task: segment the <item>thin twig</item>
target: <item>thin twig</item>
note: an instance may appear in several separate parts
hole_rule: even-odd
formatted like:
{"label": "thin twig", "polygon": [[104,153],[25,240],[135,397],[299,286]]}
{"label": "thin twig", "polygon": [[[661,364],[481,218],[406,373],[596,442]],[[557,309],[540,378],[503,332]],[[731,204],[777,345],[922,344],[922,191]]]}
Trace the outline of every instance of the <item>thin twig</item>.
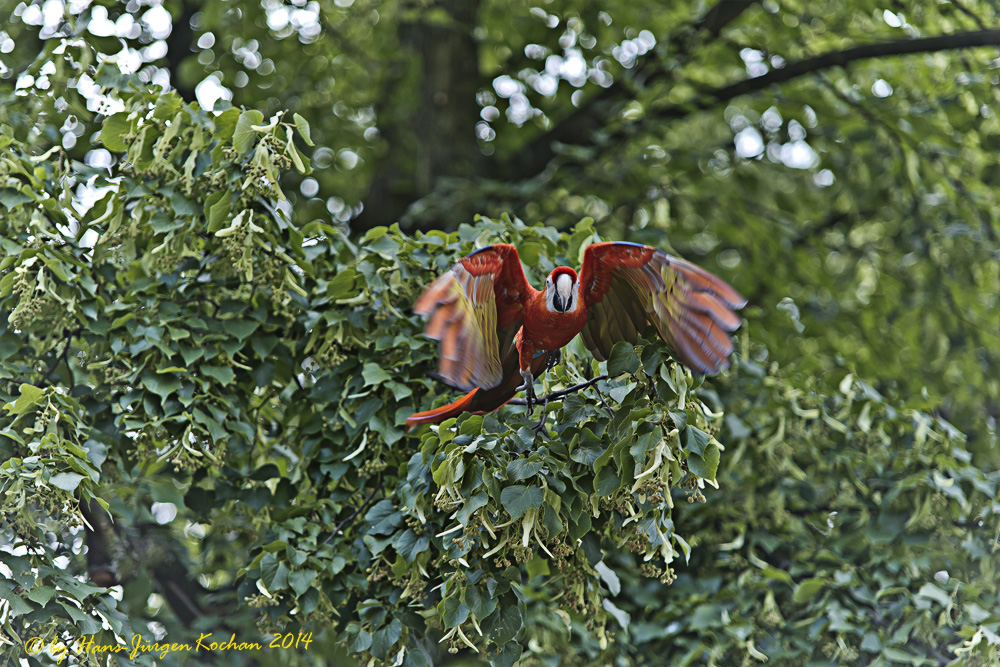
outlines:
{"label": "thin twig", "polygon": [[[82,332],[82,329],[78,329],[68,333],[65,337],[65,344],[62,351],[57,357],[55,361],[45,374],[40,381],[42,384],[46,383],[48,379],[59,365],[64,362],[66,362],[68,367],[68,353],[73,339]],[[70,371],[70,379],[72,379],[72,374]]]}
{"label": "thin twig", "polygon": [[544,400],[542,404],[542,412],[541,417],[537,425],[533,429],[536,434],[541,432],[545,426],[545,422],[547,414],[547,409],[549,402],[548,400]]}
{"label": "thin twig", "polygon": [[379,482],[362,504],[356,511],[337,525],[334,530],[324,541],[324,543],[328,543],[340,532],[344,525],[356,518],[362,511],[364,511],[376,494],[378,492],[383,489],[383,483]]}
{"label": "thin twig", "polygon": [[979,28],[984,30],[988,27],[980,17],[969,9],[959,0],[951,0],[951,4],[958,10],[972,19],[976,23]]}
{"label": "thin twig", "polygon": [[[605,374],[594,378],[584,383],[578,384],[563,390],[551,393],[545,396],[536,398],[535,403],[559,400],[569,394],[574,393],[591,386],[602,380],[607,379],[609,376]],[[507,402],[508,404],[515,405],[527,405],[525,399],[514,398]]]}
{"label": "thin twig", "polygon": [[612,419],[615,417],[615,413],[610,407],[603,394],[599,388],[595,385],[594,387],[604,407],[608,410],[609,414]]}

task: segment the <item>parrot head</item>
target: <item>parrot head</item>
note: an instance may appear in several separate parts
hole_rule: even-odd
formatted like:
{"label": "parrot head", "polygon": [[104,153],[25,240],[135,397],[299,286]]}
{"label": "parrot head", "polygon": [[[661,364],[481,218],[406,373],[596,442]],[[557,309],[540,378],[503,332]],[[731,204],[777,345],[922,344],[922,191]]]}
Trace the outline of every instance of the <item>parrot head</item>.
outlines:
{"label": "parrot head", "polygon": [[546,303],[548,311],[564,313],[574,311],[578,304],[578,281],[576,272],[570,267],[558,267],[551,272],[546,281]]}

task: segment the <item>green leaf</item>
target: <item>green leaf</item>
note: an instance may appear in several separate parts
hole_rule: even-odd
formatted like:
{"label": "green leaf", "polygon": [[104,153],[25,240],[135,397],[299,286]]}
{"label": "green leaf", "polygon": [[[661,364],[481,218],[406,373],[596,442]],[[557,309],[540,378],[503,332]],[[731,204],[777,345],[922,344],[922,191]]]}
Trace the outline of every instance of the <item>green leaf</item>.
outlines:
{"label": "green leaf", "polygon": [[399,639],[401,635],[402,626],[401,622],[398,618],[394,618],[390,623],[374,633],[372,638],[371,653],[377,658],[386,658],[390,651]]}
{"label": "green leaf", "polygon": [[937,664],[935,662],[919,656],[899,648],[889,646],[882,649],[881,655],[891,661],[898,663],[903,663],[916,666]]}
{"label": "green leaf", "polygon": [[301,597],[311,586],[317,574],[314,570],[297,570],[289,573],[288,578],[289,585],[294,592]]}
{"label": "green leaf", "polygon": [[444,600],[439,607],[442,621],[446,630],[462,624],[467,620],[469,616],[470,608],[463,602],[454,597],[451,597]]}
{"label": "green leaf", "polygon": [[422,650],[418,648],[414,648],[407,651],[402,667],[432,667],[432,664],[429,660],[426,653]]}
{"label": "green leaf", "polygon": [[690,453],[687,458],[688,469],[694,474],[702,478],[714,481],[716,476],[721,458],[719,448],[712,440],[712,436],[692,426],[688,425],[685,430],[685,443],[684,448]]}
{"label": "green leaf", "polygon": [[569,526],[568,532],[571,539],[575,541],[590,531],[592,526],[592,520],[590,514],[586,511],[582,511]]}
{"label": "green leaf", "polygon": [[418,536],[412,528],[396,533],[392,541],[392,545],[396,552],[408,562],[412,562],[417,554],[421,553],[429,548],[429,539],[426,533]]}
{"label": "green leaf", "polygon": [[298,113],[294,113],[293,118],[297,131],[309,147],[315,145],[311,139],[310,126],[307,120]]}
{"label": "green leaf", "polygon": [[60,601],[59,604],[72,620],[75,629],[79,631],[82,635],[91,635],[101,630],[102,624],[90,614],[86,613],[74,605]]}
{"label": "green leaf", "polygon": [[[229,108],[214,118],[215,131],[213,137],[222,143],[232,138],[238,121],[241,116],[240,110],[236,108]],[[263,114],[260,118],[263,119]]]}
{"label": "green leaf", "polygon": [[482,621],[481,628],[491,641],[501,646],[506,643],[512,641],[523,625],[522,615],[516,604],[502,604],[495,612]]}
{"label": "green leaf", "polygon": [[391,500],[384,499],[372,506],[366,514],[364,519],[371,525],[367,532],[372,535],[383,534],[391,534],[403,521],[401,513],[395,508]]}
{"label": "green leaf", "polygon": [[770,566],[766,566],[762,571],[763,575],[768,578],[784,582],[790,586],[794,586],[794,581],[787,571]]}
{"label": "green leaf", "polygon": [[326,294],[332,299],[340,299],[355,295],[355,291],[354,286],[357,273],[353,268],[349,268],[337,273],[326,285]]}
{"label": "green leaf", "polygon": [[264,119],[264,114],[256,109],[244,110],[240,115],[235,126],[233,137],[233,146],[238,153],[242,154],[248,151],[253,145],[255,139],[259,136],[259,132],[251,128],[255,125],[261,125]]}
{"label": "green leaf", "polygon": [[504,488],[501,494],[501,503],[513,519],[521,518],[528,510],[537,508],[541,506],[544,499],[544,493],[538,486],[529,486],[515,485]]}
{"label": "green leaf", "polygon": [[171,197],[171,206],[176,216],[191,216],[196,215],[201,212],[200,206],[183,195],[182,192],[175,190]]}
{"label": "green leaf", "polygon": [[690,454],[687,458],[687,465],[690,472],[695,475],[704,479],[712,479],[708,464],[702,457],[695,454]]}
{"label": "green leaf", "polygon": [[365,381],[365,386],[381,384],[392,379],[390,375],[383,370],[379,365],[374,362],[367,362],[364,367],[362,372],[362,376]]}
{"label": "green leaf", "polygon": [[130,122],[127,120],[128,112],[120,112],[107,117],[104,122],[100,134],[100,140],[107,149],[111,151],[120,153],[128,150],[128,145],[123,138],[131,131]]}
{"label": "green leaf", "polygon": [[457,514],[457,519],[464,527],[467,523],[472,513],[486,505],[488,500],[487,494],[483,492],[478,492],[469,498]]}
{"label": "green leaf", "polygon": [[488,595],[484,594],[478,586],[474,584],[468,584],[465,589],[464,596],[464,600],[472,613],[478,619],[483,619],[493,612],[497,605],[497,601]]}
{"label": "green leaf", "polygon": [[226,319],[221,321],[221,325],[225,331],[234,336],[240,341],[242,341],[259,327],[259,322],[251,320],[235,319]]}
{"label": "green leaf", "polygon": [[525,569],[527,572],[529,578],[532,579],[538,576],[549,575],[551,571],[549,567],[548,562],[544,557],[537,555],[525,564]]}
{"label": "green leaf", "polygon": [[216,380],[222,385],[226,385],[233,381],[235,374],[231,367],[225,366],[208,365],[204,364],[200,367],[200,372]]}
{"label": "green leaf", "polygon": [[177,378],[172,376],[155,374],[147,371],[143,373],[141,382],[144,387],[164,400],[172,393],[177,391],[181,386],[181,381]]}
{"label": "green leaf", "polygon": [[614,345],[607,363],[608,375],[615,376],[624,373],[634,373],[639,370],[640,362],[635,352],[634,346],[626,341],[620,341]]}
{"label": "green leaf", "polygon": [[563,527],[563,523],[559,516],[559,514],[550,503],[545,503],[542,508],[541,523],[550,536],[557,535],[562,532]]}
{"label": "green leaf", "polygon": [[813,578],[808,578],[802,581],[797,585],[793,594],[793,601],[798,604],[803,604],[813,599],[819,592],[828,583],[826,579],[815,577]]}
{"label": "green leaf", "polygon": [[952,604],[952,597],[945,591],[931,583],[925,583],[920,589],[917,594],[918,597],[924,597],[933,600],[946,607]]}
{"label": "green leaf", "polygon": [[9,413],[16,415],[22,415],[35,406],[40,404],[45,394],[45,390],[22,382],[19,387],[20,397],[12,403],[5,404],[5,407]]}
{"label": "green leaf", "polygon": [[9,581],[0,580],[0,598],[9,604],[10,613],[14,616],[19,616],[31,612],[34,608],[29,604],[20,596],[14,593],[13,586]]}
{"label": "green leaf", "polygon": [[228,190],[216,192],[211,194],[206,201],[208,225],[208,232],[215,232],[227,226],[229,219],[229,215],[232,209],[232,192]]}
{"label": "green leaf", "polygon": [[527,459],[513,459],[507,465],[506,470],[509,481],[517,481],[531,477],[537,474],[544,466],[543,461],[531,461]]}
{"label": "green leaf", "polygon": [[71,493],[76,489],[79,484],[85,477],[83,474],[61,472],[54,475],[49,479],[50,483],[58,488]]}
{"label": "green leaf", "polygon": [[705,450],[711,440],[712,436],[697,428],[689,425],[685,430],[685,443],[684,448],[688,451],[703,457]]}
{"label": "green leaf", "polygon": [[288,584],[289,569],[285,563],[278,561],[276,556],[272,553],[268,553],[262,558],[260,566],[261,572],[261,581],[268,590],[275,591],[285,589]]}
{"label": "green leaf", "polygon": [[44,607],[55,594],[56,590],[50,586],[40,586],[31,589],[25,593],[25,597]]}
{"label": "green leaf", "polygon": [[[593,465],[594,474],[599,475],[602,471],[611,461],[617,449],[613,444],[610,444],[605,451],[594,460]],[[584,436],[590,435],[595,441],[600,442],[600,441],[588,428],[584,428]]]}
{"label": "green leaf", "polygon": [[498,654],[491,654],[490,661],[491,667],[513,667],[521,658],[523,651],[523,647],[517,642],[509,641],[501,645]]}
{"label": "green leaf", "polygon": [[0,203],[9,211],[20,204],[33,201],[32,197],[16,189],[10,188],[0,188]]}
{"label": "green leaf", "polygon": [[613,466],[605,466],[597,476],[594,483],[595,494],[600,497],[610,495],[619,489],[623,482],[621,475]]}
{"label": "green leaf", "polygon": [[292,132],[289,129],[286,148],[286,153],[291,160],[294,166],[299,173],[306,174],[311,173],[311,170],[308,159],[298,150],[294,143]]}
{"label": "green leaf", "polygon": [[368,631],[360,630],[355,637],[349,644],[352,651],[359,652],[367,650],[372,646],[372,636]]}

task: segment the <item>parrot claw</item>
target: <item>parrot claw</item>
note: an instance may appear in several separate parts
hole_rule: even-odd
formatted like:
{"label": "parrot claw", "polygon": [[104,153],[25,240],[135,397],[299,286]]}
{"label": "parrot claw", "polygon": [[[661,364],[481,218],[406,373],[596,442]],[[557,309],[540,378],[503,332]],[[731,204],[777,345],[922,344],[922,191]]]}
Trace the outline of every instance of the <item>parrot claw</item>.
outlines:
{"label": "parrot claw", "polygon": [[545,369],[547,371],[559,364],[561,360],[561,350],[556,350],[554,351],[548,351]]}
{"label": "parrot claw", "polygon": [[534,378],[529,370],[525,370],[520,372],[524,380],[524,384],[516,388],[516,391],[524,391],[527,405],[527,413],[531,414],[535,400],[535,395],[533,386]]}

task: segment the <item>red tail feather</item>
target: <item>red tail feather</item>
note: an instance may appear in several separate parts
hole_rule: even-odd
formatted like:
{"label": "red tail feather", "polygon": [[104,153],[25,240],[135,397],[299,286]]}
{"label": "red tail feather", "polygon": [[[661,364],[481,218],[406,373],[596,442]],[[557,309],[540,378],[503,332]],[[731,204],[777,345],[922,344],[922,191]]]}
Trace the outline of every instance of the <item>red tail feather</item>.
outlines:
{"label": "red tail feather", "polygon": [[[435,409],[411,415],[406,421],[405,429],[409,431],[422,424],[438,423],[467,411],[473,414],[484,414],[497,410],[517,394],[517,389],[523,381],[519,371],[519,357],[516,345],[510,345],[503,361],[503,377],[498,386],[486,389],[477,387],[454,402]],[[537,379],[545,370],[547,357],[543,354],[532,359],[530,371]]]}
{"label": "red tail feather", "polygon": [[419,412],[412,415],[406,420],[405,429],[409,430],[421,424],[428,424],[441,422],[449,418],[457,416],[467,411],[475,395],[479,392],[479,387],[474,389],[454,402],[429,411]]}

